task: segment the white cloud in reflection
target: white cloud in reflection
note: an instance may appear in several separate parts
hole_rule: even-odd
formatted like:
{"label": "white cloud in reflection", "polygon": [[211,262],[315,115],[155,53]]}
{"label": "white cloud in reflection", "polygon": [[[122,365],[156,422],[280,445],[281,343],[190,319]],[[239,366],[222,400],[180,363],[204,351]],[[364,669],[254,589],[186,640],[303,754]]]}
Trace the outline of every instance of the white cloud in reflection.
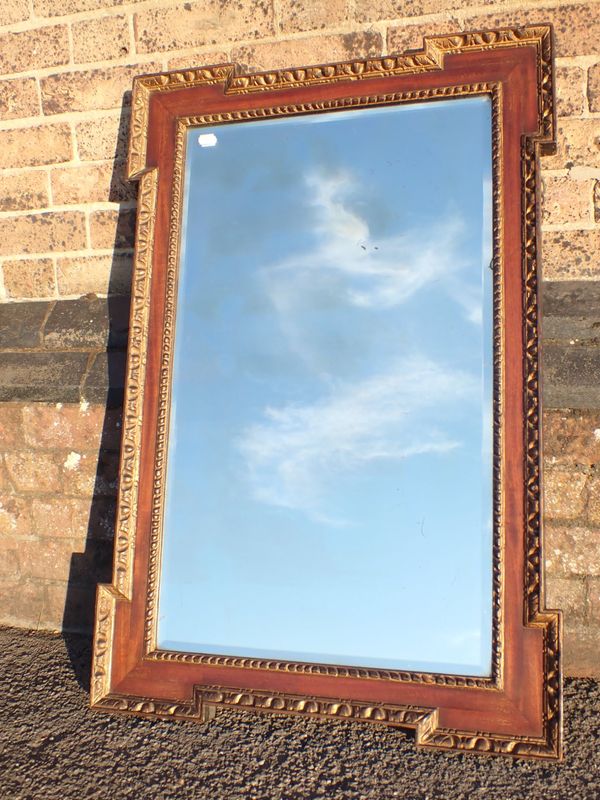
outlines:
{"label": "white cloud in reflection", "polygon": [[[345,308],[386,310],[407,302],[421,289],[437,281],[472,323],[481,323],[481,297],[477,286],[470,286],[459,273],[471,262],[465,259],[464,225],[458,218],[449,216],[430,230],[407,230],[400,234],[374,239],[366,222],[348,202],[357,188],[348,172],[326,175],[310,174],[306,181],[310,206],[317,212],[313,247],[262,269],[263,286],[276,312],[287,345],[324,384],[324,395],[312,402],[264,408],[262,421],[246,427],[237,441],[256,501],[301,511],[313,519],[340,526],[346,521],[330,517],[324,512],[340,478],[374,461],[399,460],[426,453],[445,453],[462,443],[439,428],[445,411],[467,397],[478,398],[479,381],[472,376],[408,352],[400,344],[391,369],[359,380],[341,380],[339,367],[343,354],[336,349],[336,341],[319,339],[318,325],[306,323],[315,310]],[[368,324],[360,336],[376,335]]]}
{"label": "white cloud in reflection", "polygon": [[435,418],[439,419],[443,411],[476,392],[477,382],[467,373],[447,370],[426,359],[414,357],[402,360],[390,371],[359,382],[339,384],[330,390],[328,396],[307,404],[289,404],[278,408],[266,407],[262,421],[246,428],[238,443],[249,474],[255,499],[268,504],[302,511],[313,519],[332,524],[345,524],[343,520],[333,519],[322,511],[323,499],[335,479],[372,461],[399,460],[425,453],[443,453],[457,447],[460,443],[434,427],[426,412],[435,407]]}
{"label": "white cloud in reflection", "polygon": [[[444,281],[452,296],[463,306],[467,303],[467,318],[478,321],[471,308],[473,303],[462,297],[463,285],[456,282],[456,274],[467,265],[464,255],[463,238],[466,226],[458,217],[449,215],[430,229],[408,229],[398,235],[376,238],[372,236],[367,222],[349,207],[348,199],[357,189],[352,177],[346,172],[330,175],[310,174],[306,180],[310,203],[319,214],[314,229],[317,241],[313,248],[266,268],[267,284],[276,307],[290,307],[297,299],[302,282],[336,283],[338,301],[364,308],[390,308],[405,302],[421,289],[435,281]],[[291,299],[287,291],[294,293]]]}

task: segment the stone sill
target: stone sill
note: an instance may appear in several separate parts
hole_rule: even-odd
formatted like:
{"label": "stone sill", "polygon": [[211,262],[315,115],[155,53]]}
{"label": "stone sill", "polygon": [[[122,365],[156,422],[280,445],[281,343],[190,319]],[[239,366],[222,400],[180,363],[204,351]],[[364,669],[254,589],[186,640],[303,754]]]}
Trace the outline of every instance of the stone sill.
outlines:
{"label": "stone sill", "polygon": [[0,306],[0,401],[30,401],[75,403],[84,401],[105,404],[112,407],[122,404],[129,315],[129,297],[118,296],[101,299],[91,295],[75,300],[47,301],[5,304]]}

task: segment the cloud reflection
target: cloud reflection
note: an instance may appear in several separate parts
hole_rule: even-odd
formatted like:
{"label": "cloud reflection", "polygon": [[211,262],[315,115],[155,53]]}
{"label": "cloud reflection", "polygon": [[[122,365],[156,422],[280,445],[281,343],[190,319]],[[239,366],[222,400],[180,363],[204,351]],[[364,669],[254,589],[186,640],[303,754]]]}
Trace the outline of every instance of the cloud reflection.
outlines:
{"label": "cloud reflection", "polygon": [[[299,510],[320,521],[343,523],[328,517],[321,510],[323,497],[336,478],[370,462],[386,460],[396,461],[424,453],[443,453],[458,447],[460,443],[435,427],[432,418],[440,419],[444,411],[476,392],[477,382],[465,372],[450,371],[423,358],[410,358],[397,363],[392,370],[360,382],[339,384],[325,397],[309,404],[289,404],[279,407],[266,407],[262,421],[247,428],[237,444],[245,459],[256,500],[272,505]],[[426,413],[435,409],[435,415]]]}
{"label": "cloud reflection", "polygon": [[[306,312],[313,315],[316,309],[355,309],[346,313],[348,325],[359,311],[390,309],[407,302],[422,289],[438,281],[471,322],[481,322],[481,299],[476,287],[468,287],[458,274],[466,265],[463,224],[456,216],[440,221],[432,230],[407,230],[398,235],[373,238],[367,221],[354,210],[350,201],[357,188],[348,171],[327,175],[310,174],[306,180],[309,202],[316,217],[313,247],[261,269],[263,286],[277,314],[288,347],[322,383],[324,394],[313,402],[265,407],[262,420],[245,428],[238,441],[256,501],[301,511],[314,519],[333,524],[345,524],[322,511],[340,476],[376,461],[399,460],[426,453],[445,453],[462,443],[438,428],[444,411],[469,396],[478,397],[479,383],[472,375],[437,364],[399,344],[391,368],[360,380],[340,380],[336,366],[339,352],[322,353],[323,341],[307,322]],[[373,335],[369,325],[361,335]]]}
{"label": "cloud reflection", "polygon": [[[436,222],[435,227],[424,229],[408,229],[397,235],[377,238],[372,236],[367,221],[352,209],[349,201],[358,188],[348,172],[340,172],[332,175],[310,174],[306,179],[309,201],[316,216],[314,231],[316,242],[314,247],[266,268],[266,283],[276,306],[291,306],[285,290],[289,289],[297,299],[300,282],[331,282],[332,275],[337,278],[336,288],[339,301],[358,307],[382,309],[395,307],[407,301],[418,291],[435,281],[448,282],[452,295],[456,294],[456,274],[470,263],[465,259],[463,240],[466,227],[459,217],[450,215]],[[456,300],[462,304],[459,291]]]}

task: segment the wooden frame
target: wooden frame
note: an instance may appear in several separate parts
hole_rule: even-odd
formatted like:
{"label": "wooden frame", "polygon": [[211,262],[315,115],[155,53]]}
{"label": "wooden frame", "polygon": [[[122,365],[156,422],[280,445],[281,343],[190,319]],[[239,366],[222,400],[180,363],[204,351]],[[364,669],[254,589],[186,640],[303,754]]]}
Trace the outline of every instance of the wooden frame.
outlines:
{"label": "wooden frame", "polygon": [[[554,133],[552,34],[550,26],[539,26],[426,38],[424,49],[397,56],[254,74],[240,74],[232,64],[137,77],[134,86],[128,175],[140,183],[113,583],[98,587],[91,694],[92,708],[169,718],[207,720],[217,707],[357,720],[414,729],[418,746],[554,759],[561,757],[560,613],[543,608],[540,514],[537,260],[538,242],[536,207],[538,155],[552,150]],[[168,652],[157,649],[155,628],[174,323],[183,160],[182,133],[187,126],[471,94],[489,94],[493,101],[494,155],[495,323],[495,453],[497,537],[494,550],[494,659],[491,679]]]}

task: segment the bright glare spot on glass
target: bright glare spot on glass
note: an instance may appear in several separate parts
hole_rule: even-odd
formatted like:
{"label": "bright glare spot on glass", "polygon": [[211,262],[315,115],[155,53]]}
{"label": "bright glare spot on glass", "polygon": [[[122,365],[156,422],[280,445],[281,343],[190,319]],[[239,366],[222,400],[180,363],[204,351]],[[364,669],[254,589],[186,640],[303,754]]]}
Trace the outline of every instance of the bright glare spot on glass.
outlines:
{"label": "bright glare spot on glass", "polygon": [[217,138],[215,134],[212,133],[208,134],[200,134],[198,138],[198,142],[201,147],[212,147],[216,146],[217,142]]}

